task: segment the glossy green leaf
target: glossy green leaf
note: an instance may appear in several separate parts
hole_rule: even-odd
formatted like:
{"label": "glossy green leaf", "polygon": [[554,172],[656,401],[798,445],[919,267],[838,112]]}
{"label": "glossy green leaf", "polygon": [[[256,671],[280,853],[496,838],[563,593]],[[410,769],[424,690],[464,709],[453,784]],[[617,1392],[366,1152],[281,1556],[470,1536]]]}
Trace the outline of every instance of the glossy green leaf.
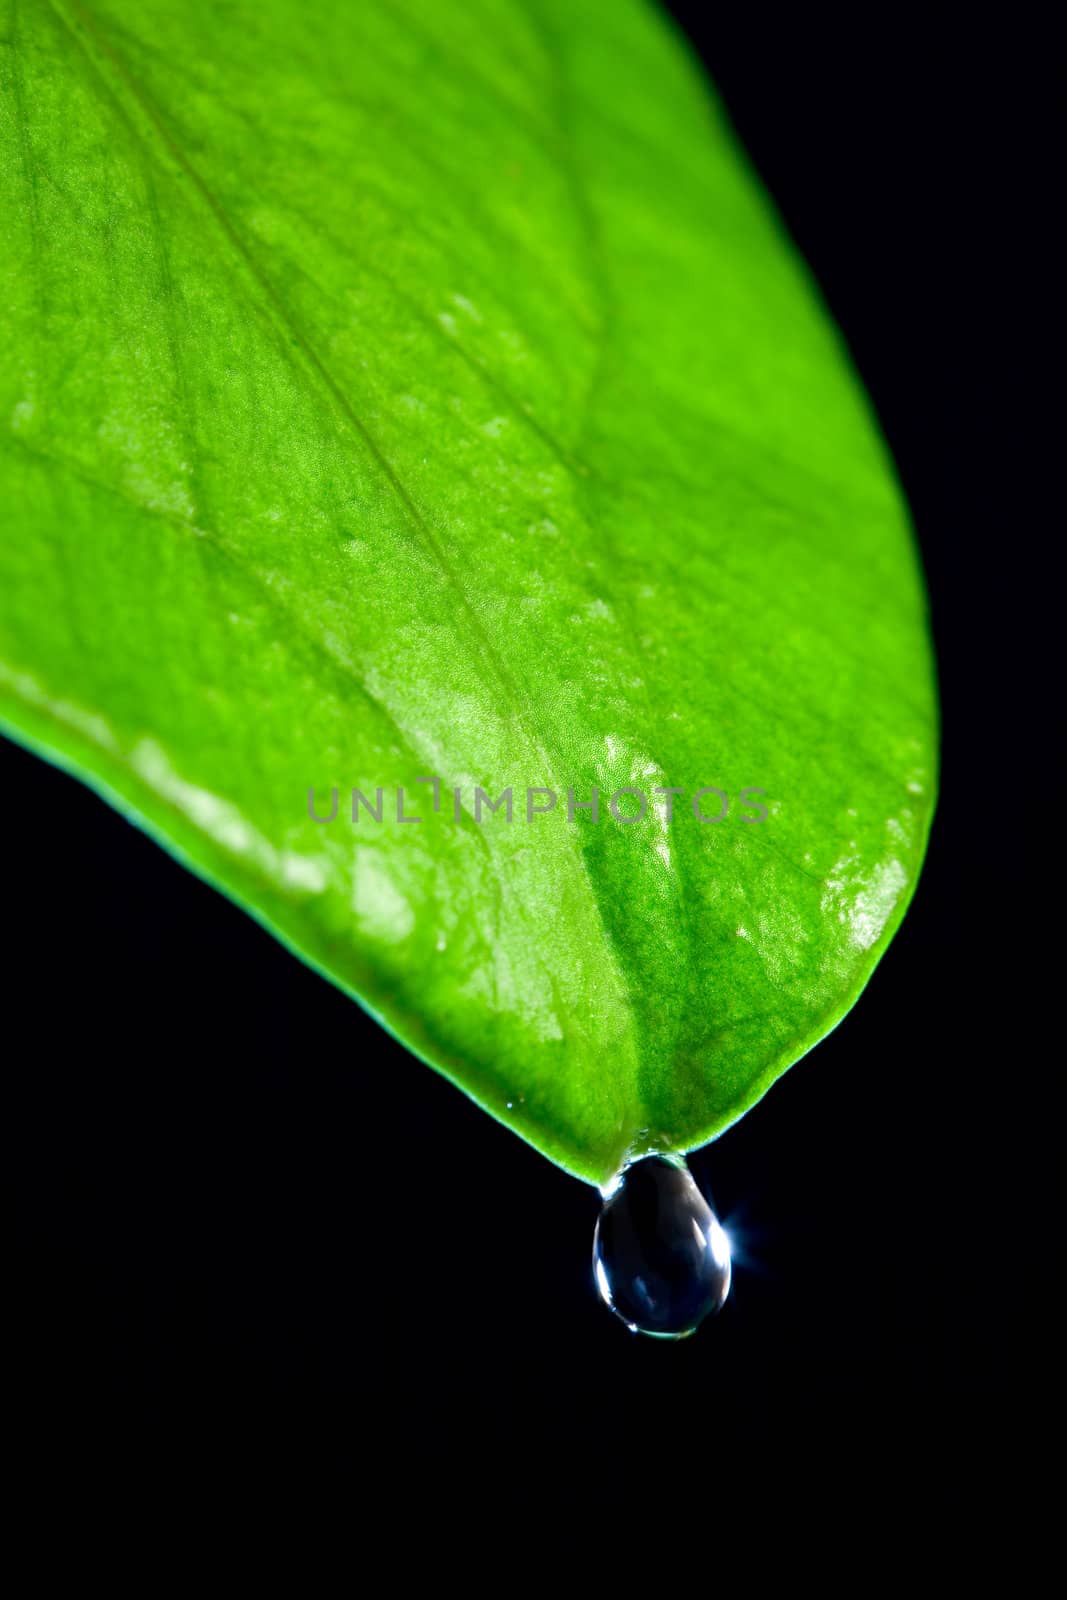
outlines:
{"label": "glossy green leaf", "polygon": [[[839,338],[687,50],[660,15],[635,0],[324,0],[17,0],[1,48],[2,251],[0,709],[12,735],[79,774],[364,1004],[415,1051],[556,1161],[598,1182],[636,1152],[694,1147],[723,1129],[838,1021],[860,992],[904,911],[921,863],[935,785],[935,700],[920,573],[895,475]],[[622,788],[648,797],[644,820],[616,822],[608,802]],[[715,788],[727,797],[722,821],[697,820],[692,796]],[[495,801],[511,786],[515,814],[476,808],[476,785]],[[352,788],[383,804],[382,821],[350,811]],[[528,821],[528,789],[559,797]],[[598,788],[600,813],[566,811]],[[52,840],[50,869],[79,844]],[[708,792],[697,803],[710,820],[724,803]]]}

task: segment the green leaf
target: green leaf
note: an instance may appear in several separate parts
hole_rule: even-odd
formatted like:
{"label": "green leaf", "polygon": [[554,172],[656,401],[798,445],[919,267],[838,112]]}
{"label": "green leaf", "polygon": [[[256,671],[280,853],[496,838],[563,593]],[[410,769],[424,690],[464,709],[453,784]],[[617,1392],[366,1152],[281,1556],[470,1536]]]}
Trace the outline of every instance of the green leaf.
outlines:
{"label": "green leaf", "polygon": [[[2,48],[3,349],[0,468],[7,529],[0,558],[0,709],[12,735],[78,774],[359,1000],[406,1044],[558,1163],[597,1182],[638,1152],[693,1148],[733,1122],[854,1003],[901,917],[916,881],[934,802],[936,713],[921,577],[890,461],[836,332],[694,63],[662,17],[634,0],[387,0],[371,5],[264,0],[18,0]],[[608,808],[619,788],[648,796],[645,820],[620,824]],[[383,821],[350,816],[350,791],[382,787]],[[692,796],[714,787],[728,798],[722,821],[698,821]],[[511,785],[515,818],[474,808],[476,784],[494,800]],[[527,789],[554,790],[556,809],[527,819]],[[566,815],[597,786],[600,810]]]}

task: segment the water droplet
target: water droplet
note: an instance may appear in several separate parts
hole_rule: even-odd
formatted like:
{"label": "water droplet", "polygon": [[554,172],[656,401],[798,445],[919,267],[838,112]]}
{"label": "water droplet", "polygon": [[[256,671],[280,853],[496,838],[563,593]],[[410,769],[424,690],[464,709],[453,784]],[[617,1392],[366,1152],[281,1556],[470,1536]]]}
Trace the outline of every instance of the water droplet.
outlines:
{"label": "water droplet", "polygon": [[634,1331],[665,1338],[680,1338],[692,1333],[705,1317],[720,1310],[728,1295],[731,1277],[729,1240],[682,1160],[651,1156],[627,1168],[608,1193],[595,1231],[593,1253],[594,1278],[603,1301]]}

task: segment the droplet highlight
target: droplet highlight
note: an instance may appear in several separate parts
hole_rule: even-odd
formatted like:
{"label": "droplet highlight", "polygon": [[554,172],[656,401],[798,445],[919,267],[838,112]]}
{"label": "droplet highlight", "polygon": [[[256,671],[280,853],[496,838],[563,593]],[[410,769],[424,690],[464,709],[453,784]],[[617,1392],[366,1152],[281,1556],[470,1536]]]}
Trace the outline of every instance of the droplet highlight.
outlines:
{"label": "droplet highlight", "polygon": [[608,1193],[595,1230],[593,1250],[594,1279],[602,1300],[632,1331],[675,1340],[691,1334],[706,1317],[719,1311],[728,1296],[731,1280],[730,1241],[682,1159],[654,1156],[642,1160],[625,1169]]}

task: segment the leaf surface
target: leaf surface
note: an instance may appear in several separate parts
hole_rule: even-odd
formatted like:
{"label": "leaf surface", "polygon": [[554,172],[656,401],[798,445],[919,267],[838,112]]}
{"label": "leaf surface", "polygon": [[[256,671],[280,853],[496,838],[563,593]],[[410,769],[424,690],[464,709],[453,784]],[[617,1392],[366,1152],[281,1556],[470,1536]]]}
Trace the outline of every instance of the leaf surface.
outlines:
{"label": "leaf surface", "polygon": [[[77,773],[361,1002],[413,1050],[568,1170],[600,1183],[636,1153],[691,1148],[720,1132],[843,1016],[869,977],[911,897],[929,828],[935,782],[936,710],[921,577],[895,473],[839,338],[699,71],[661,16],[634,0],[388,0],[372,5],[265,0],[17,0],[0,58],[4,348],[0,371],[0,713],[10,734]],[[642,820],[616,821],[609,802],[622,789],[646,798]],[[476,797],[512,790],[513,820]],[[351,820],[352,789],[383,809]]]}

